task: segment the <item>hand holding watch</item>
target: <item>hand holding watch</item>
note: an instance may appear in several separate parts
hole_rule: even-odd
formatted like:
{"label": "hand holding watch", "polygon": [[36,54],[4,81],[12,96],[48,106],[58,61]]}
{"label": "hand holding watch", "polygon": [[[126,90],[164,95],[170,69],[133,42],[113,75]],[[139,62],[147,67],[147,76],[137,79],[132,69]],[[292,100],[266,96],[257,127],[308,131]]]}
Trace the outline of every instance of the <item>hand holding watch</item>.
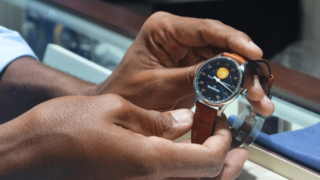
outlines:
{"label": "hand holding watch", "polygon": [[[225,52],[217,56],[206,61],[199,69],[194,80],[194,88],[199,99],[196,103],[196,109],[192,131],[191,139],[193,143],[201,144],[209,137],[213,134],[215,123],[218,119],[224,116],[223,112],[229,104],[233,102],[237,98],[239,94],[243,97],[247,97],[248,90],[243,88],[245,71],[251,67],[259,77],[260,83],[266,95],[271,99],[270,90],[272,88],[273,76],[267,61],[261,60],[249,61],[235,53]],[[218,110],[214,109],[215,106]]]}

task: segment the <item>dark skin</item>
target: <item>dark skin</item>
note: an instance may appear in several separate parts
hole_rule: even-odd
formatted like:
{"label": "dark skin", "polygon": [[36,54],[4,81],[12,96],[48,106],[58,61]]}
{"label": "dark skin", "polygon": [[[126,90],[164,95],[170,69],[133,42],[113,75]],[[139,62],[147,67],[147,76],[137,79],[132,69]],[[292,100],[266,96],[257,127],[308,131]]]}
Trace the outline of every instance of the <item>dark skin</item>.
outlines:
{"label": "dark skin", "polygon": [[[262,51],[252,41],[246,34],[215,20],[190,18],[175,16],[164,12],[160,12],[151,16],[145,23],[133,44],[128,50],[123,59],[110,77],[105,82],[100,85],[99,93],[116,93],[127,99],[138,106],[148,109],[154,109],[162,111],[169,110],[176,108],[191,108],[194,103],[194,94],[193,81],[196,72],[199,67],[205,60],[215,56],[223,52],[236,52],[251,60],[255,60],[262,57]],[[264,115],[271,115],[274,110],[273,104],[265,95],[258,81],[253,80],[253,74],[248,72],[245,77],[245,81],[244,88],[248,89],[249,93],[247,99],[258,112]]]}
{"label": "dark skin", "polygon": [[[110,77],[100,85],[91,84],[52,69],[28,57],[19,59],[10,64],[3,74],[0,83],[0,101],[1,119],[12,120],[0,126],[0,170],[0,177],[19,179],[26,177],[33,179],[102,179],[106,178],[117,179],[161,179],[171,177],[211,177],[217,179],[235,179],[239,174],[248,155],[246,150],[239,148],[229,151],[231,136],[226,118],[217,123],[214,135],[202,145],[183,143],[174,143],[170,141],[182,135],[190,129],[192,124],[192,113],[186,109],[173,116],[174,112],[159,113],[165,111],[182,108],[190,108],[193,104],[193,90],[192,81],[199,66],[204,60],[224,51],[234,51],[250,59],[257,59],[262,56],[262,52],[247,35],[217,21],[180,17],[161,12],[153,15],[147,20],[133,44],[128,50],[122,61]],[[271,101],[266,98],[259,83],[252,74],[246,74],[245,88],[249,89],[248,100],[259,113],[269,115],[273,113],[274,107]],[[71,95],[86,95],[60,98],[45,102],[50,99]],[[173,117],[187,120],[182,123]],[[92,95],[107,94],[100,96]],[[110,95],[109,93],[121,95]]]}
{"label": "dark skin", "polygon": [[[181,143],[175,143],[171,141],[190,129],[193,113],[188,109],[163,113],[150,110],[145,110],[136,106],[116,95],[106,94],[107,95],[89,97],[81,96],[73,96],[54,99],[41,104],[10,122],[0,126],[1,134],[0,142],[1,146],[0,179],[122,179],[161,179],[169,177],[215,177],[220,174],[222,168],[228,172],[228,176],[236,177],[241,170],[243,163],[248,155],[246,150],[238,149],[228,152],[231,138],[226,119],[217,123],[214,135],[202,145]],[[240,160],[233,162],[231,167],[224,165],[236,157]]]}
{"label": "dark skin", "polygon": [[18,116],[40,103],[57,97],[72,95],[91,95],[96,87],[96,85],[89,83],[51,68],[29,57],[23,57],[14,61],[5,69],[0,78],[0,122],[5,122]]}

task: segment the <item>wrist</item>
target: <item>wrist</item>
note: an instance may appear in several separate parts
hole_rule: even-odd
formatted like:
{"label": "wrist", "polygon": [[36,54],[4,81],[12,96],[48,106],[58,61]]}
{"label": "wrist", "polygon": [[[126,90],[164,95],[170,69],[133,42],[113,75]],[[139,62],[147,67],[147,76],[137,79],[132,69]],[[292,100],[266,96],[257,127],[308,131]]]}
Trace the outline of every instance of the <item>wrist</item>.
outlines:
{"label": "wrist", "polygon": [[66,165],[70,160],[61,161],[61,157],[66,155],[65,147],[68,142],[65,140],[59,140],[60,134],[47,124],[46,117],[43,117],[41,111],[37,111],[37,107],[20,116],[19,117],[0,126],[0,179],[61,179],[61,177],[65,176],[64,172],[70,171]]}
{"label": "wrist", "polygon": [[0,121],[4,122],[13,119],[27,111],[33,107],[45,101],[62,96],[77,95],[82,95],[86,96],[95,95],[97,91],[97,85],[82,80],[49,67],[29,57],[23,57],[16,60],[9,65],[3,73],[1,77],[0,88],[0,108],[4,113],[0,113]]}
{"label": "wrist", "polygon": [[32,150],[34,145],[28,143],[29,135],[31,134],[27,134],[26,127],[24,122],[21,117],[17,118],[4,124],[0,125],[0,170],[1,168],[0,175],[0,179],[4,179],[15,176],[29,165],[33,161],[36,156]]}
{"label": "wrist", "polygon": [[[97,85],[74,77],[72,76],[67,76],[60,79],[53,79],[53,80],[51,85],[47,84],[42,86],[43,88],[42,93],[47,95],[47,100],[49,100],[55,98],[66,96],[71,96],[75,95],[84,96],[89,96],[96,95],[97,89]],[[34,90],[37,91],[37,89]]]}
{"label": "wrist", "polygon": [[100,85],[88,83],[88,84],[85,85],[78,89],[80,90],[79,95],[86,96],[93,96],[101,94],[99,93],[99,89]]}
{"label": "wrist", "polygon": [[109,93],[113,93],[116,94],[121,95],[114,91],[112,91],[112,88],[110,89],[111,82],[115,82],[112,75],[110,75],[105,81],[99,84],[98,84],[94,87],[92,88],[95,88],[91,90],[91,94],[94,95],[100,95]]}

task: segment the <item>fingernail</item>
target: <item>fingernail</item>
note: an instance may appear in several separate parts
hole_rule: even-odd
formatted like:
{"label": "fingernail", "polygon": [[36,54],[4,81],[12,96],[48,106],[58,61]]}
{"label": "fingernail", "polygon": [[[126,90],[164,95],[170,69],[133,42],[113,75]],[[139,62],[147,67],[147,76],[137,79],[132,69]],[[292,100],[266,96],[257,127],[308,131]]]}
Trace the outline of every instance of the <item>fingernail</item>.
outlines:
{"label": "fingernail", "polygon": [[254,75],[254,76],[253,80],[254,78],[253,82],[253,86],[257,88],[261,88],[261,87],[258,75]]}
{"label": "fingernail", "polygon": [[188,124],[193,121],[193,115],[192,111],[185,109],[180,109],[182,110],[178,110],[174,111],[171,113],[174,118],[180,123],[188,123]]}
{"label": "fingernail", "polygon": [[268,102],[272,101],[265,95],[264,94],[263,101]]}
{"label": "fingernail", "polygon": [[249,46],[250,46],[255,49],[261,49],[252,41],[249,42]]}

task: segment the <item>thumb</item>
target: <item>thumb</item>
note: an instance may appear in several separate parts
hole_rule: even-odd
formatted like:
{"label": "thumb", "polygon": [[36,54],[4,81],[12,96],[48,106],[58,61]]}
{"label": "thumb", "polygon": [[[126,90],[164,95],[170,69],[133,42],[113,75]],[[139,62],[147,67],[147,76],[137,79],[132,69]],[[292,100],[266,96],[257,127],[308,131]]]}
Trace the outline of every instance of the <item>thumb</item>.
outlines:
{"label": "thumb", "polygon": [[214,178],[216,180],[232,180],[237,178],[240,174],[241,173],[244,166],[245,161],[247,160],[249,156],[249,152],[246,149],[242,148],[236,148],[229,151],[229,152],[225,160],[224,166],[221,172],[218,177]]}
{"label": "thumb", "polygon": [[174,118],[172,122],[173,122],[171,128],[163,133],[162,137],[168,139],[173,140],[178,138],[186,133],[191,129],[193,121],[194,113],[189,109],[177,109],[179,110],[175,110],[162,113],[163,115],[171,118],[173,117]]}
{"label": "thumb", "polygon": [[125,129],[126,128],[134,132],[139,133],[146,136],[156,136],[165,138],[171,140],[173,140],[183,135],[191,129],[193,118],[193,112],[188,109],[181,109],[172,111],[164,112],[160,112],[152,110],[146,110],[139,107],[140,111],[135,111],[135,114],[130,116],[126,121]]}

